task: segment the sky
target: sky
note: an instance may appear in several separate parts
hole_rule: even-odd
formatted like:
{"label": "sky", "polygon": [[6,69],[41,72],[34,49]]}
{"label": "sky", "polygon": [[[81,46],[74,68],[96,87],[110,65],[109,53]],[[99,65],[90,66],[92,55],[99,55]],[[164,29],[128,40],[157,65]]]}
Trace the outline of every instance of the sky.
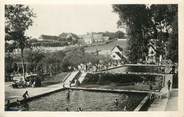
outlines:
{"label": "sky", "polygon": [[118,30],[117,26],[117,22],[119,18],[117,14],[113,12],[112,6],[109,4],[97,5],[89,5],[85,4],[77,5],[66,4],[64,5],[58,5],[52,4],[53,5],[44,4],[40,5],[36,4],[38,5],[29,5],[29,7],[33,9],[33,11],[36,15],[36,16],[33,20],[33,26],[31,26],[27,32],[28,36],[31,36],[35,38],[39,37],[41,34],[54,35],[58,35],[64,32],[70,32],[78,34],[84,34],[88,32],[100,32],[109,31],[114,32]]}

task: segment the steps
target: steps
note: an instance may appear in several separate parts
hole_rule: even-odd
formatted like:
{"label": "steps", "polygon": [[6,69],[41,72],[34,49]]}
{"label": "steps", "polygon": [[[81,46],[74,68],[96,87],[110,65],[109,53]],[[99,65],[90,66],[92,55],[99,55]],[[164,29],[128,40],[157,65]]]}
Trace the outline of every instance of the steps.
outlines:
{"label": "steps", "polygon": [[83,72],[79,78],[78,80],[80,83],[81,84],[85,78],[87,74],[87,72]]}

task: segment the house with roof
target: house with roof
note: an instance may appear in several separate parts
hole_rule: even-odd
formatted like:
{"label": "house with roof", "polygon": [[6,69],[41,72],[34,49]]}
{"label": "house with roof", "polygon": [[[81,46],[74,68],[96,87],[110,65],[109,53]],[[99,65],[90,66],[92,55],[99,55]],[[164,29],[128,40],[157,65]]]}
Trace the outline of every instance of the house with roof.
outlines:
{"label": "house with roof", "polygon": [[87,44],[92,44],[94,41],[92,36],[89,32],[88,34],[82,35],[82,37],[83,41]]}
{"label": "house with roof", "polygon": [[125,61],[123,62],[125,62],[127,58],[126,57],[124,54],[123,49],[124,48],[122,48],[118,45],[117,45],[112,49],[111,54],[112,61],[113,60],[119,62]]}
{"label": "house with roof", "polygon": [[41,35],[38,40],[43,41],[50,42],[54,42],[58,41],[58,36],[48,35]]}
{"label": "house with roof", "polygon": [[157,56],[158,51],[157,50],[156,43],[153,39],[149,42],[148,47],[148,53],[146,57],[146,63],[155,64],[155,63],[159,63],[163,61],[163,56],[161,55]]}
{"label": "house with roof", "polygon": [[97,33],[91,32],[93,33],[88,33],[84,35],[82,35],[82,37],[84,41],[86,44],[99,43],[106,41],[110,40],[109,39],[109,37],[107,36],[105,36],[101,33]]}
{"label": "house with roof", "polygon": [[151,44],[149,44],[148,47],[148,54],[146,58],[146,62],[149,63],[156,63],[156,48]]}

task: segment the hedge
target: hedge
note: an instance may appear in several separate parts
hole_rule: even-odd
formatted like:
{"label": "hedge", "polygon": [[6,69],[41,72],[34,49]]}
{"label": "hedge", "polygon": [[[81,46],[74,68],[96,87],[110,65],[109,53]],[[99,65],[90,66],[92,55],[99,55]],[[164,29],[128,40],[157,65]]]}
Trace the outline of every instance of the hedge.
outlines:
{"label": "hedge", "polygon": [[93,73],[88,73],[86,76],[86,77],[82,84],[102,84],[117,83],[127,83],[142,82],[144,80],[154,80],[154,77],[146,76],[141,76],[130,74],[120,74],[104,73],[106,74],[102,73],[92,74]]}

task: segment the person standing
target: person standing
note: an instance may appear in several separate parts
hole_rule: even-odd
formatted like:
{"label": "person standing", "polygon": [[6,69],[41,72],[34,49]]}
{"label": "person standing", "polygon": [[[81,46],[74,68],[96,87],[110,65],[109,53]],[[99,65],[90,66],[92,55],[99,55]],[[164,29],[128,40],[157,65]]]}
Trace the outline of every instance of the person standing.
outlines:
{"label": "person standing", "polygon": [[6,105],[5,106],[5,110],[9,110],[10,106],[10,100],[8,100]]}
{"label": "person standing", "polygon": [[82,112],[83,110],[80,106],[78,109],[79,112]]}
{"label": "person standing", "polygon": [[26,100],[29,96],[27,89],[26,91],[23,95],[23,99]]}
{"label": "person standing", "polygon": [[69,108],[68,107],[64,110],[69,111]]}
{"label": "person standing", "polygon": [[127,111],[127,106],[125,105],[123,109],[123,111]]}
{"label": "person standing", "polygon": [[114,102],[117,107],[119,103],[118,100],[119,99],[114,99],[116,100]]}
{"label": "person standing", "polygon": [[150,90],[153,90],[153,87],[151,82],[149,86]]}
{"label": "person standing", "polygon": [[168,87],[168,91],[170,91],[171,86],[171,82],[170,79],[167,83]]}
{"label": "person standing", "polygon": [[70,91],[71,93],[70,89],[68,89],[67,96],[67,100],[70,100]]}

